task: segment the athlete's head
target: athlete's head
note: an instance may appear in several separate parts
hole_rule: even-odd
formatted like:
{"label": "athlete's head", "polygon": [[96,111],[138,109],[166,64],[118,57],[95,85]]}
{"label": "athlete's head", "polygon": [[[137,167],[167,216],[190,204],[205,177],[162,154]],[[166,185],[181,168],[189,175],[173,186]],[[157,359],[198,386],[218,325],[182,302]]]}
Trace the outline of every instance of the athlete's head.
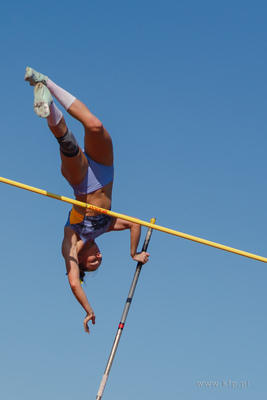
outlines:
{"label": "athlete's head", "polygon": [[98,269],[102,261],[102,256],[98,247],[95,241],[89,241],[80,251],[78,255],[78,258],[80,271],[90,272],[94,271]]}

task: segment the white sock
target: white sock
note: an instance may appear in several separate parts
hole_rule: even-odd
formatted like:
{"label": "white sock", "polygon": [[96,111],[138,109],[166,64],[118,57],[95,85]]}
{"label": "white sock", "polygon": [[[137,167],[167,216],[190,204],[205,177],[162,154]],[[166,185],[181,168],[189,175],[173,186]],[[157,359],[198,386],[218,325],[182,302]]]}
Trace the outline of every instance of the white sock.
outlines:
{"label": "white sock", "polygon": [[47,116],[47,121],[48,125],[52,126],[56,126],[59,123],[63,116],[62,112],[60,111],[54,103],[53,101],[52,103],[49,108],[50,108],[50,114],[48,118]]}
{"label": "white sock", "polygon": [[75,100],[76,98],[72,95],[57,85],[52,81],[48,78],[47,81],[47,88],[49,89],[51,93],[59,102],[67,111],[69,108]]}

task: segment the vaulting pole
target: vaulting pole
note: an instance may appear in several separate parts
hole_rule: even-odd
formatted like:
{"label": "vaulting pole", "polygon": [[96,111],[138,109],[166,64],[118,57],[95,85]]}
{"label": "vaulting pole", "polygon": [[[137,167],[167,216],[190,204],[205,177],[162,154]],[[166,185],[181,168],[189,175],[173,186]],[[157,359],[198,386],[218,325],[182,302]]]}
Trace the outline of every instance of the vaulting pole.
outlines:
{"label": "vaulting pole", "polygon": [[36,193],[65,202],[87,208],[105,214],[139,224],[140,225],[150,228],[176,236],[199,243],[212,247],[239,255],[259,261],[267,263],[267,258],[260,256],[244,251],[203,239],[171,229],[156,225],[143,221],[139,219],[128,216],[98,207],[82,202],[58,195],[30,186],[1,177],[0,178],[0,182],[1,182]]}
{"label": "vaulting pole", "polygon": [[[130,307],[135,290],[138,280],[142,267],[142,263],[138,262],[136,269],[130,289],[128,296],[121,319],[119,324],[118,329],[111,351],[102,379],[97,395],[96,400],[101,400],[107,381],[112,364],[116,353],[117,349],[122,333],[125,323]],[[146,251],[151,237],[152,232],[152,228],[149,228],[143,245],[142,251]],[[155,219],[151,219],[150,223],[153,225],[155,223]]]}

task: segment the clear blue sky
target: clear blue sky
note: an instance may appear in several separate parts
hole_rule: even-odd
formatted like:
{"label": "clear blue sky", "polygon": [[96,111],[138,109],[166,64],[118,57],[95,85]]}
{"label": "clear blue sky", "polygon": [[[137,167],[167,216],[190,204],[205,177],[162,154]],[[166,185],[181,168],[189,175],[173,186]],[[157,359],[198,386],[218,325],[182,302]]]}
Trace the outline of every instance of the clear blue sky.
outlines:
{"label": "clear blue sky", "polygon": [[[2,3],[0,11],[1,49],[1,143],[0,176],[73,198],[72,190],[60,175],[58,146],[44,122],[33,113],[33,90],[23,79],[26,66],[35,68],[81,99],[104,123],[114,139],[116,172],[113,196],[113,210],[148,221],[153,217],[157,217],[157,224],[267,257],[266,173],[267,125],[266,111],[267,63],[267,1],[227,0],[180,0],[92,1],[88,0],[35,2],[28,0]],[[267,268],[265,264],[154,231],[149,248],[150,261],[143,269],[103,398],[111,400],[161,399],[166,398],[189,400],[260,399],[266,398]],[[1,184],[1,203],[0,358],[0,394],[4,400],[27,399],[87,400],[95,399],[122,312],[136,265],[129,256],[129,232],[106,234],[98,240],[103,253],[103,264],[96,275],[88,277],[85,289],[96,314],[96,323],[89,336],[84,333],[82,324],[84,313],[70,291],[60,250],[64,225],[70,205]],[[82,144],[83,132],[79,124],[67,116],[69,126]],[[218,388],[198,387],[196,382],[218,382]]]}

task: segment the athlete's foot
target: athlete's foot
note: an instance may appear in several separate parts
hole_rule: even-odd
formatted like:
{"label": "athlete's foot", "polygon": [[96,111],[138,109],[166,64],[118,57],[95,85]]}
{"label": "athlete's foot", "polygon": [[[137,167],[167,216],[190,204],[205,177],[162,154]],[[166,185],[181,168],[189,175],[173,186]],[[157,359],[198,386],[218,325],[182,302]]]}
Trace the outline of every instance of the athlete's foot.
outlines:
{"label": "athlete's foot", "polygon": [[42,74],[34,70],[33,68],[27,67],[24,79],[25,81],[29,81],[29,82],[31,86],[35,86],[36,84],[41,82],[42,83],[46,85],[47,84],[47,80],[48,78]]}
{"label": "athlete's foot", "polygon": [[46,86],[42,83],[37,83],[34,89],[34,105],[33,105],[35,113],[39,116],[43,118],[46,118],[50,115],[50,111],[49,107],[53,101],[53,99],[50,92]]}

